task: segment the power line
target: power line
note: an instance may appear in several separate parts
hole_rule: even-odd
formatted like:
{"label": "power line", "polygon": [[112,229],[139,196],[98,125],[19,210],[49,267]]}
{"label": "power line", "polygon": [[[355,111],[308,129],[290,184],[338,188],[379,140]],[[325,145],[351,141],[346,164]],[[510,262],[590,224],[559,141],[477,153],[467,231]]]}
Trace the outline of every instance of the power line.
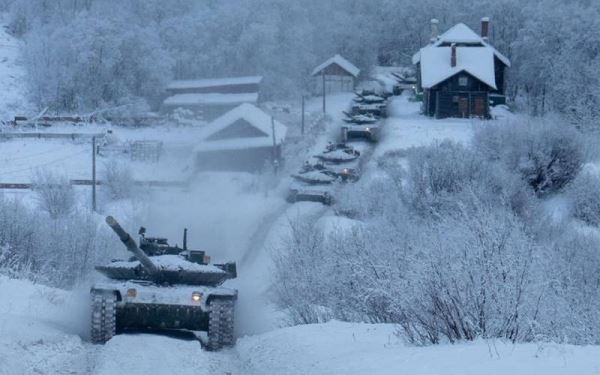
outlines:
{"label": "power line", "polygon": [[38,156],[56,152],[57,151],[62,148],[58,148],[54,149],[48,150],[42,152],[25,155],[24,156],[7,159],[2,158],[3,161],[7,163],[11,163],[10,162],[23,160]]}
{"label": "power line", "polygon": [[69,159],[80,154],[87,152],[87,150],[82,150],[78,152],[58,159],[56,159],[48,162],[30,166],[26,167],[28,168],[24,168],[13,170],[7,171],[0,174],[0,177],[3,177],[21,172],[27,171],[44,166],[50,165],[64,160]]}

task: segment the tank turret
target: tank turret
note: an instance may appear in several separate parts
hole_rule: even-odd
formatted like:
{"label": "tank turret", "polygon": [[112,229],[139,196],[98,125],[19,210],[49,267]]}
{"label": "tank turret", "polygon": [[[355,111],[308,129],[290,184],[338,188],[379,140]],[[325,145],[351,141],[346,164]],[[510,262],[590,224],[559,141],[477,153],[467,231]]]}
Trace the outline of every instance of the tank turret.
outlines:
{"label": "tank turret", "polygon": [[210,258],[204,251],[187,249],[187,228],[184,232],[184,247],[171,246],[165,238],[145,237],[145,228],[141,227],[139,231],[140,239],[140,245],[128,234],[112,216],[108,216],[105,221],[117,235],[128,251],[133,254],[133,258],[127,261],[114,261],[109,264],[95,267],[96,269],[110,278],[117,280],[146,280],[160,283],[216,286],[228,279],[237,278],[237,271],[235,262],[221,264],[210,264]]}
{"label": "tank turret", "polygon": [[106,216],[106,222],[112,230],[116,233],[127,249],[129,251],[134,254],[135,258],[137,258],[147,273],[151,276],[156,277],[159,271],[157,267],[143,251],[139,249],[135,241],[120,225],[112,216]]}

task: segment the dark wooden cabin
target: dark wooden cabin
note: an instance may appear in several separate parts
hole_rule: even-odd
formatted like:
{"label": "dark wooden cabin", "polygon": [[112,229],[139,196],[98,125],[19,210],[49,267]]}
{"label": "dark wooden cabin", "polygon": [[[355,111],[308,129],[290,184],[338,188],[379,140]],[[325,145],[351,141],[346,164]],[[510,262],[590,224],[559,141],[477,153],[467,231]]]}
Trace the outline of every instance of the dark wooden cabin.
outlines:
{"label": "dark wooden cabin", "polygon": [[437,37],[437,20],[432,20],[432,36],[431,43],[413,56],[413,62],[417,67],[418,88],[423,94],[423,114],[437,118],[458,117],[462,118],[471,117],[490,118],[490,104],[504,97],[505,82],[504,77],[506,67],[510,67],[510,61],[488,43],[489,19],[482,18],[482,34],[478,35],[464,24],[458,24],[441,35]]}

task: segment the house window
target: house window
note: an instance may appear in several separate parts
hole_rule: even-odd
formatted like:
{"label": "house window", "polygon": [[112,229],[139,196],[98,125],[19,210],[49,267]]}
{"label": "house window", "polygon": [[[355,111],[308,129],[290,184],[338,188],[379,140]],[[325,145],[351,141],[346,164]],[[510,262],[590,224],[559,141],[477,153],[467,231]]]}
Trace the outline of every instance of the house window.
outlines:
{"label": "house window", "polygon": [[467,86],[468,84],[468,77],[466,76],[459,76],[458,81],[459,86]]}

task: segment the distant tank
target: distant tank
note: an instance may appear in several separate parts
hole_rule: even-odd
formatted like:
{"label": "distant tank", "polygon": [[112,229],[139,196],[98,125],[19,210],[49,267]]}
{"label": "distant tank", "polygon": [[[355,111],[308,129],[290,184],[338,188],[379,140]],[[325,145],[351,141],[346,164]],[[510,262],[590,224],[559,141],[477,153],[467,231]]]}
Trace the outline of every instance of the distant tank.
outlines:
{"label": "distant tank", "polygon": [[324,162],[337,163],[345,163],[353,161],[360,157],[360,152],[352,147],[351,145],[344,143],[340,143],[336,144],[330,143],[322,153],[315,155],[316,158]]}
{"label": "distant tank", "polygon": [[237,277],[236,263],[210,264],[210,259],[204,251],[187,249],[187,230],[184,230],[183,248],[169,245],[167,239],[146,237],[144,227],[140,228],[140,247],[136,242],[119,224],[114,218],[108,216],[105,221],[118,236],[125,246],[134,256],[130,260],[116,261],[95,268],[109,278],[107,282],[94,285],[91,290],[92,303],[91,338],[93,343],[104,343],[117,334],[131,330],[162,329],[170,330],[207,331],[206,347],[210,350],[216,350],[235,344],[234,331],[234,307],[237,296],[237,290],[220,286],[224,281]]}

